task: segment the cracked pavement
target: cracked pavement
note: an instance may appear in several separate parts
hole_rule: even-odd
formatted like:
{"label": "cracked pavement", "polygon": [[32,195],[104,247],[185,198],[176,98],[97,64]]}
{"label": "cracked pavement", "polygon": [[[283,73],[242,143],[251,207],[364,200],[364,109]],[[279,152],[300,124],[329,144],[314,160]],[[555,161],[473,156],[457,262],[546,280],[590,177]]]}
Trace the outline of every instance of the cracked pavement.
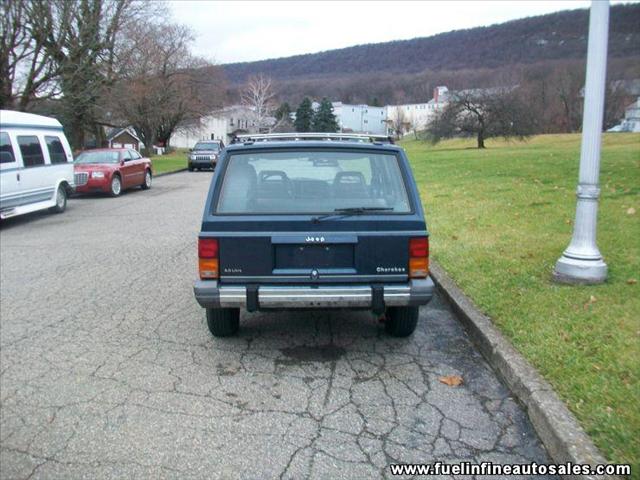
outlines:
{"label": "cracked pavement", "polygon": [[[211,173],[184,173],[158,178],[150,191],[131,190],[119,198],[93,197],[71,199],[64,215],[39,213],[7,221],[0,229],[0,477],[21,478],[389,478],[389,463],[472,462],[521,463],[550,461],[523,411],[472,346],[447,305],[438,297],[421,312],[418,329],[410,339],[387,337],[381,324],[367,312],[347,313],[326,311],[241,314],[241,335],[230,339],[214,339],[207,330],[204,313],[191,292],[197,265],[196,237]],[[462,375],[464,385],[453,388],[438,382],[442,375]]]}

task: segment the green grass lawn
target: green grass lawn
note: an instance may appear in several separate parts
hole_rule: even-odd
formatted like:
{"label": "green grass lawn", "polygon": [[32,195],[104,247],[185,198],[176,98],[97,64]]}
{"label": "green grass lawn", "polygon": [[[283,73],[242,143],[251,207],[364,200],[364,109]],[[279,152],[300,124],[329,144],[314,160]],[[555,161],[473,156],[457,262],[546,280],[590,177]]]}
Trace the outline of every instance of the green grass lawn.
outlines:
{"label": "green grass lawn", "polygon": [[485,151],[474,148],[474,140],[451,140],[435,146],[412,140],[401,142],[410,158],[425,208],[431,239],[431,254],[447,270],[459,285],[511,340],[516,347],[550,382],[611,463],[634,463],[634,478],[640,475],[640,134],[605,134],[601,166],[601,197],[598,221],[598,245],[609,267],[608,282],[598,286],[566,286],[553,283],[551,275],[555,262],[569,243],[575,211],[580,145],[580,135],[538,135],[523,143],[489,140]]}
{"label": "green grass lawn", "polygon": [[155,174],[169,172],[187,168],[187,149],[176,149],[175,151],[169,154],[156,156],[152,157],[152,163]]}

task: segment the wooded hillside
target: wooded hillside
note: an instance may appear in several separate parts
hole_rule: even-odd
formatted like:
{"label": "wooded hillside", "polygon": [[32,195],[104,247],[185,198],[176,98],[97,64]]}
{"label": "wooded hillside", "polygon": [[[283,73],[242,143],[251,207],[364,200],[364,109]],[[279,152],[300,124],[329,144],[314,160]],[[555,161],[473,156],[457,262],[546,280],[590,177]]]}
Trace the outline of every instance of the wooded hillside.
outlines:
{"label": "wooded hillside", "polygon": [[[532,65],[553,65],[585,61],[588,30],[588,10],[571,10],[541,16],[526,18],[492,26],[447,32],[430,37],[357,46],[311,54],[259,61],[223,65],[231,86],[242,84],[250,75],[261,73],[274,78],[281,87],[281,94],[288,99],[297,100],[303,93],[325,95],[345,101],[368,101],[366,97],[378,96],[379,100],[388,102],[400,100],[397,96],[416,101],[424,98],[424,92],[413,92],[393,85],[398,78],[401,83],[409,84],[419,82],[419,75],[437,77],[439,72],[444,73],[444,79],[454,77],[461,83],[458,87],[468,87],[470,82],[499,83],[500,77],[514,68],[525,68]],[[615,78],[630,78],[640,75],[640,3],[611,6],[610,19],[609,57]],[[351,84],[355,82],[361,84],[363,73],[367,79],[367,93],[352,91]]]}

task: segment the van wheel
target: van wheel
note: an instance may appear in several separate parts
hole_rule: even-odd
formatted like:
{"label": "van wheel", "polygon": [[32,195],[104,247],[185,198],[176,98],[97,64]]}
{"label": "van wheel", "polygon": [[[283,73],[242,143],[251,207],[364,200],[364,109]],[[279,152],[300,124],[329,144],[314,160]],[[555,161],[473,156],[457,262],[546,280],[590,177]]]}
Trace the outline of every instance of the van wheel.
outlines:
{"label": "van wheel", "polygon": [[67,193],[65,188],[61,184],[58,188],[56,195],[56,202],[55,206],[51,207],[50,210],[53,213],[62,213],[65,211],[67,202]]}
{"label": "van wheel", "polygon": [[151,188],[152,180],[152,176],[150,171],[149,170],[145,170],[145,175],[144,182],[141,186],[142,189],[146,190]]}
{"label": "van wheel", "polygon": [[419,314],[419,307],[392,307],[387,310],[385,329],[387,333],[395,337],[406,337],[410,335],[415,331]]}
{"label": "van wheel", "polygon": [[208,327],[212,335],[218,337],[226,337],[236,335],[239,329],[239,317],[240,311],[236,308],[221,308],[219,309],[211,308],[206,309],[206,314]]}
{"label": "van wheel", "polygon": [[116,197],[120,195],[122,190],[122,184],[121,179],[119,175],[115,175],[112,177],[111,184],[110,194],[112,197]]}

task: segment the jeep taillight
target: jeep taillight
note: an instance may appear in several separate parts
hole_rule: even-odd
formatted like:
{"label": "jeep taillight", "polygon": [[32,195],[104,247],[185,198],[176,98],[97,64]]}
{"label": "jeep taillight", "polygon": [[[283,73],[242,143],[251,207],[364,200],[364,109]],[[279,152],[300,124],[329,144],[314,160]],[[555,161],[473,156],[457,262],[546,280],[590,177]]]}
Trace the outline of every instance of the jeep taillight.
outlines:
{"label": "jeep taillight", "polygon": [[219,263],[218,256],[219,252],[217,239],[207,238],[198,238],[198,245],[199,267],[199,273],[200,279],[214,279],[219,277]]}
{"label": "jeep taillight", "polygon": [[411,238],[409,242],[409,278],[425,278],[428,276],[429,268],[429,242],[428,237],[418,237],[414,238]]}

